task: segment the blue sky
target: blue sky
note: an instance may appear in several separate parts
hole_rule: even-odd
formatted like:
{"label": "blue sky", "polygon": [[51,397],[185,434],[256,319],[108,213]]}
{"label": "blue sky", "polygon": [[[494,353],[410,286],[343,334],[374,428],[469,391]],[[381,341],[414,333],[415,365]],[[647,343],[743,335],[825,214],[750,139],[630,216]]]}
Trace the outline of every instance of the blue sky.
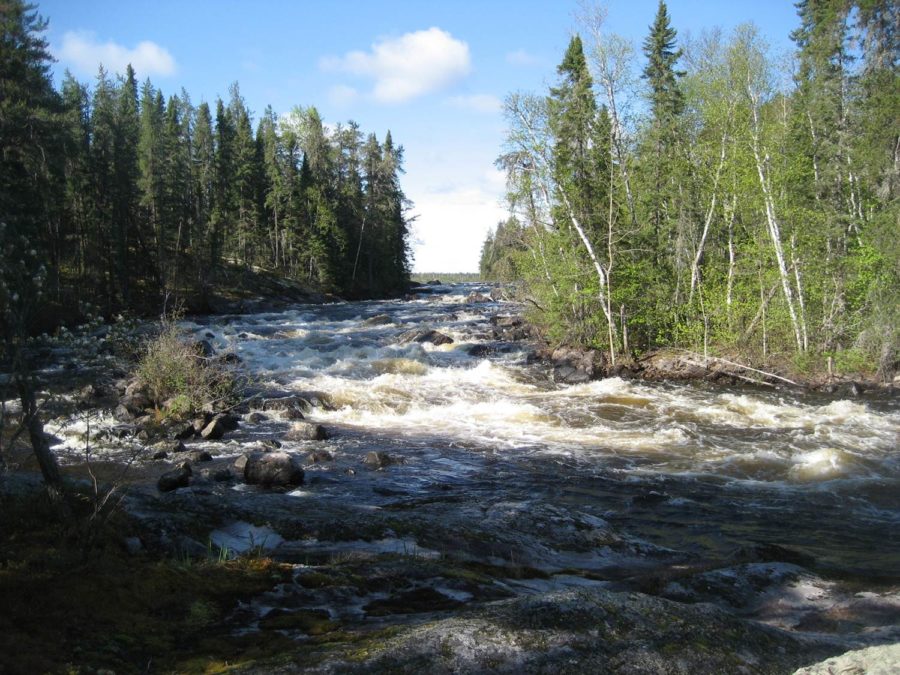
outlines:
{"label": "blue sky", "polygon": [[[499,103],[510,91],[544,91],[555,79],[555,69],[576,26],[577,2],[547,1],[345,2],[160,0],[44,0],[37,8],[50,22],[48,36],[59,76],[67,67],[83,82],[92,83],[101,60],[109,71],[120,72],[131,61],[141,81],[147,76],[167,95],[187,89],[195,103],[227,97],[229,84],[237,80],[250,109],[259,115],[269,103],[279,113],[298,105],[315,105],[329,124],[354,119],[366,133],[375,132],[381,140],[387,129],[406,150],[403,188],[414,204],[414,270],[425,272],[476,271],[480,246],[487,231],[504,217],[502,176],[493,166],[505,132]],[[704,0],[671,0],[667,5],[679,38],[718,26],[727,31],[743,21],[754,21],[776,51],[791,49],[787,34],[798,24],[792,0],[759,0],[753,3]],[[639,48],[656,13],[657,0],[609,0],[606,29],[632,39]]]}

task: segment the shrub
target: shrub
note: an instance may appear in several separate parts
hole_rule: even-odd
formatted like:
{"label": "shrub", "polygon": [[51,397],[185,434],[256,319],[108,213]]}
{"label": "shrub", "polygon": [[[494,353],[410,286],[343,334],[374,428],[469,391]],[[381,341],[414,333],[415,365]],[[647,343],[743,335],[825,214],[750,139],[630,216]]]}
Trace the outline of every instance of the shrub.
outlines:
{"label": "shrub", "polygon": [[176,417],[186,417],[205,409],[210,410],[224,407],[233,402],[238,394],[238,380],[233,371],[221,361],[203,356],[202,351],[196,343],[191,342],[185,333],[171,317],[163,317],[159,334],[147,342],[137,368],[137,378],[158,410],[164,415]]}

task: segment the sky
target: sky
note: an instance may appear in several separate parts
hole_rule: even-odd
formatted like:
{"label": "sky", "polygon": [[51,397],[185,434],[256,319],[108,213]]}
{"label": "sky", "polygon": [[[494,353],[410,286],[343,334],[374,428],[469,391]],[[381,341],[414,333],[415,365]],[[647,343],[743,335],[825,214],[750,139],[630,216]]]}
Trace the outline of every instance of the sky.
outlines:
{"label": "sky", "polygon": [[[503,176],[493,165],[504,141],[503,98],[513,91],[543,93],[555,80],[555,70],[577,25],[578,1],[558,0],[337,1],[333,2],[204,0],[37,0],[39,13],[50,21],[46,37],[56,61],[54,72],[58,84],[67,68],[82,82],[92,84],[101,61],[109,72],[122,73],[130,61],[140,81],[149,78],[166,96],[187,90],[195,104],[227,97],[229,85],[236,81],[256,120],[269,104],[279,114],[298,106],[314,105],[328,124],[356,120],[364,133],[375,132],[381,141],[388,130],[405,151],[404,193],[412,201],[414,272],[477,272],[480,249],[488,231],[506,217]],[[777,53],[790,50],[788,35],[798,24],[792,0],[670,0],[666,5],[680,40],[717,27],[727,32],[746,20],[755,23]],[[638,50],[656,13],[658,0],[608,0],[605,30],[632,39]]]}

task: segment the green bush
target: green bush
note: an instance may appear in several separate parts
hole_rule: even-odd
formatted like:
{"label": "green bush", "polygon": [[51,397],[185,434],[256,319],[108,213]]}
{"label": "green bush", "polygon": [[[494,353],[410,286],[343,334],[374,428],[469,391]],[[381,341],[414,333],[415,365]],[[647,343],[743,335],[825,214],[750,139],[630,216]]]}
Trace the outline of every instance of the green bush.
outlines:
{"label": "green bush", "polygon": [[172,318],[163,318],[160,333],[147,342],[137,368],[137,379],[142,384],[158,411],[165,416],[183,418],[204,410],[220,409],[235,401],[240,385],[234,371],[221,361],[214,358],[204,357],[198,345],[190,341],[185,333]]}

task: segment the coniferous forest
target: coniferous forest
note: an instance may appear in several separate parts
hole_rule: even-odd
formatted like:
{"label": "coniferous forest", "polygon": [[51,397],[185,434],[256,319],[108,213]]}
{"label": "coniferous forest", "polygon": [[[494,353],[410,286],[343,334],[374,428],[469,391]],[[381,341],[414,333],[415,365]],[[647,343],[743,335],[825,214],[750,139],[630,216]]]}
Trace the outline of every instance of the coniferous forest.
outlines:
{"label": "coniferous forest", "polygon": [[900,84],[898,74],[897,6],[887,1],[805,0],[798,1],[799,27],[790,35],[797,51],[787,59],[775,57],[753,25],[743,25],[729,35],[716,30],[682,41],[663,1],[638,52],[624,39],[605,31],[601,10],[581,16],[582,37],[574,35],[557,69],[556,83],[544,94],[509,94],[505,106],[509,132],[498,166],[506,171],[512,217],[488,236],[482,250],[481,271],[488,279],[524,279],[532,317],[554,343],[580,343],[606,351],[612,363],[655,347],[674,346],[822,370],[830,357],[837,370],[876,372],[889,379],[897,364],[900,336],[897,291],[900,285]]}
{"label": "coniferous forest", "polygon": [[259,267],[317,289],[347,297],[381,297],[402,292],[409,279],[408,203],[398,183],[404,153],[387,132],[381,141],[373,134],[365,135],[354,121],[328,128],[314,107],[298,107],[280,116],[269,107],[255,120],[235,82],[226,100],[193,103],[187,91],[166,94],[129,67],[121,76],[101,69],[92,83],[82,83],[67,73],[59,91],[52,85],[45,22],[35,6],[16,0],[4,4],[0,13],[0,192],[0,306],[6,327],[25,327],[41,312],[77,319],[77,307],[89,303],[108,316],[125,308],[159,312],[166,296],[199,298],[199,308],[217,270],[224,265]]}

